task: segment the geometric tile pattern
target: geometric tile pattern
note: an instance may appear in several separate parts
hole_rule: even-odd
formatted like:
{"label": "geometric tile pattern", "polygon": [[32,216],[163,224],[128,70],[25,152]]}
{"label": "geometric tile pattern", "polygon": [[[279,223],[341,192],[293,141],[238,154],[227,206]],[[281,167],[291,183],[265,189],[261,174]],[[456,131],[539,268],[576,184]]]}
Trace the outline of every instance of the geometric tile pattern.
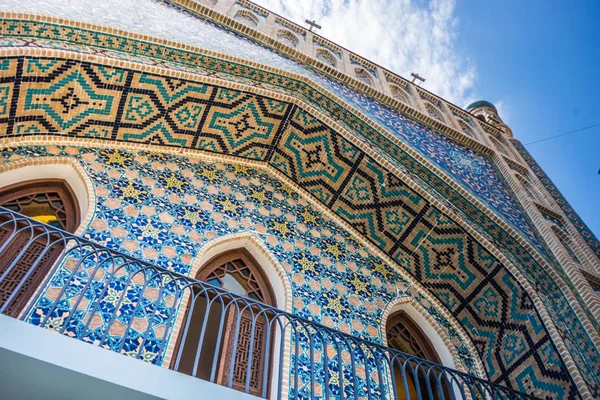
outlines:
{"label": "geometric tile pattern", "polygon": [[[506,333],[499,326],[521,327],[528,324],[518,319],[519,312],[498,314],[495,328],[489,321],[474,323],[483,308],[475,308],[469,303],[485,284],[473,278],[484,272],[469,245],[473,240],[457,226],[450,224],[442,230],[443,218],[433,218],[430,206],[393,175],[307,112],[289,104],[259,96],[212,85],[71,60],[40,58],[7,58],[1,61],[0,73],[6,91],[18,101],[0,121],[7,135],[25,135],[40,132],[63,133],[73,136],[102,138],[125,141],[183,146],[266,161],[300,185],[362,233],[418,279],[428,281],[435,293],[455,315],[466,313],[461,322],[474,324],[471,331],[474,342],[481,343],[480,350],[499,348],[506,351],[506,344],[499,341]],[[508,249],[528,279],[547,294],[542,296],[555,320],[564,322],[573,329],[563,329],[565,341],[584,370],[600,371],[600,361],[597,353],[558,287],[520,246]],[[510,385],[520,370],[511,367],[527,358],[536,359],[540,348],[537,344],[550,339],[528,335],[529,350],[521,355],[507,358],[498,353],[486,355],[488,371],[492,380]],[[413,160],[403,156],[403,164],[455,204],[462,202],[461,209],[472,218],[479,209],[443,189],[448,186]],[[116,184],[120,191],[119,199],[143,204],[148,194],[135,180]],[[189,181],[174,170],[157,178],[169,187],[181,192],[189,187]],[[497,226],[481,221],[492,237],[504,247],[516,242]],[[163,241],[162,236],[147,238],[142,234],[144,228],[163,231],[146,218],[135,222],[134,229],[145,239]],[[220,201],[232,203],[234,208],[223,213],[231,223],[243,214],[235,199],[223,195]],[[498,273],[489,277],[505,294],[505,269],[498,264]],[[423,249],[437,234],[441,235],[428,252]],[[553,376],[554,372],[535,369],[536,375]],[[286,226],[282,219],[270,222],[274,226]]]}
{"label": "geometric tile pattern", "polygon": [[[542,252],[534,231],[490,161],[485,157],[436,132],[423,124],[414,121],[353,90],[341,83],[311,70],[302,64],[283,57],[279,54],[206,21],[202,26],[205,36],[214,38],[214,44],[203,42],[206,48],[245,58],[252,53],[253,60],[308,77],[320,84],[375,121],[382,127],[413,148],[451,176],[467,190],[488,205],[519,231]],[[324,96],[322,92],[294,79],[185,50],[166,48],[158,44],[145,42],[112,34],[83,30],[75,27],[61,26],[47,22],[5,19],[3,24],[6,37],[20,37],[62,40],[102,49],[109,49],[132,54],[132,60],[148,57],[197,66],[238,76],[282,88],[304,97],[319,108],[337,119],[352,132],[359,132],[375,143],[381,136],[374,128],[347,110],[334,99]],[[184,141],[177,137],[175,145],[180,144]],[[382,151],[387,152],[391,147],[383,147]],[[219,42],[228,42],[222,47]]]}
{"label": "geometric tile pattern", "polygon": [[[345,140],[302,110],[275,100],[205,84],[82,62],[39,58],[20,61],[8,57],[3,61],[0,69],[5,78],[6,90],[12,92],[14,87],[20,88],[20,102],[32,102],[7,114],[0,122],[10,134],[32,134],[39,130],[60,132],[59,128],[71,135],[184,146],[261,160],[270,159],[273,166],[297,181],[318,198],[355,226],[363,225],[359,230],[383,249],[394,249],[390,254],[395,258],[404,245],[398,242],[402,233],[401,223],[409,214],[401,215],[392,209],[399,203],[389,202],[385,215],[378,215],[382,196],[371,196],[374,202],[369,207],[363,204],[360,210],[352,209],[355,204],[350,198],[360,192],[351,188],[377,169],[376,164],[363,159]],[[489,239],[513,255],[515,264],[526,266],[523,271],[532,283],[540,280],[546,274],[513,238],[436,176],[392,144],[382,142],[382,136],[369,136],[427,184],[453,203],[470,219],[486,229]],[[305,145],[310,142],[312,160],[328,145],[330,159],[323,163],[331,170],[319,177],[319,163],[314,161],[305,166],[299,144]],[[480,161],[469,158],[452,147],[445,147],[445,153],[461,159],[458,169],[481,171],[485,170]],[[330,104],[325,108],[338,111],[345,121],[353,121],[352,129],[365,135],[375,131],[359,120],[350,118],[340,105]],[[547,293],[557,293],[547,299],[547,305],[552,308],[565,298],[553,282],[546,282]],[[421,135],[411,134],[411,124],[402,129],[417,142],[423,142],[435,154],[436,144],[418,138],[427,133],[424,125],[418,129]],[[594,357],[594,349],[583,332],[584,346],[589,357]],[[44,93],[49,94],[49,87],[56,89],[58,95],[42,97]],[[486,173],[486,181],[492,182],[495,175]],[[574,326],[579,324],[575,316],[568,323]],[[393,181],[388,172],[379,172]],[[578,330],[564,332],[568,337]],[[583,364],[593,365],[588,358]],[[563,310],[571,310],[565,302]],[[444,139],[447,146],[454,142]],[[118,112],[112,110],[118,102]],[[499,182],[494,188],[504,188]],[[342,185],[349,186],[340,192]]]}
{"label": "geometric tile pattern", "polygon": [[363,157],[360,165],[354,172],[332,208],[337,213],[343,215],[359,231],[367,237],[378,238],[378,246],[393,256],[393,255],[403,250],[399,246],[400,240],[415,229],[415,221],[427,211],[427,203],[419,196],[393,175],[383,171],[371,158]]}
{"label": "geometric tile pattern", "polygon": [[[285,268],[293,289],[293,313],[355,335],[381,343],[379,328],[385,307],[394,298],[411,297],[436,319],[467,367],[472,368],[475,354],[471,354],[456,331],[440,314],[436,308],[379,258],[372,255],[338,225],[312,207],[294,191],[263,172],[245,166],[208,163],[150,151],[131,152],[120,150],[57,146],[8,148],[0,151],[0,162],[8,162],[23,157],[43,157],[50,156],[71,157],[79,163],[92,180],[97,197],[96,212],[83,237],[132,256],[183,274],[188,274],[195,256],[206,242],[218,236],[250,231],[263,234],[257,235]],[[49,300],[57,293],[70,271],[64,271],[52,279],[52,287],[45,291]],[[116,288],[101,307],[108,316],[113,309],[120,293]],[[38,322],[50,302],[42,302],[34,314],[34,322]],[[155,344],[148,349],[148,360],[156,363],[160,361],[150,349],[160,347]],[[127,304],[136,302],[136,290],[127,292]],[[58,316],[52,323],[59,325],[63,322]],[[129,314],[121,316],[126,326]],[[96,264],[90,261],[89,267],[93,270]],[[146,326],[139,320],[135,325]],[[78,297],[75,289],[72,297]]]}
{"label": "geometric tile pattern", "polygon": [[[410,296],[422,303],[422,298],[389,266],[363,249],[356,240],[336,223],[314,209],[298,194],[265,173],[247,167],[209,163],[148,151],[131,152],[121,149],[69,148],[51,146],[4,149],[0,154],[6,162],[12,158],[53,155],[76,158],[94,183],[97,196],[96,215],[82,236],[112,248],[184,274],[188,273],[194,257],[205,242],[215,237],[243,231],[260,232],[265,244],[287,270],[292,287],[294,313],[349,333],[381,341],[380,323],[385,305],[396,298]],[[312,149],[318,144],[334,150],[335,157],[328,161],[334,168],[316,167],[320,158],[303,158],[310,165],[295,169],[296,173],[310,176],[314,168],[324,168],[323,172],[303,182],[304,188],[323,187],[322,181],[341,163],[351,163],[355,166],[342,176],[345,183],[332,198],[334,211],[360,231],[388,232],[380,236],[386,245],[376,243],[441,302],[462,325],[474,344],[491,380],[542,396],[547,395],[553,398],[577,398],[577,391],[530,298],[519,284],[495,258],[457,225],[368,157],[358,157],[355,148],[335,139],[313,119],[295,112],[297,140],[305,140],[308,129],[316,133]],[[463,344],[457,344],[457,353],[470,357]],[[443,319],[438,320],[451,337],[456,337]],[[149,347],[148,361],[159,362],[155,357]],[[436,311],[430,304],[425,310],[436,316]],[[372,211],[373,202],[379,205],[381,212]],[[54,284],[60,286],[62,279],[54,279]]]}
{"label": "geometric tile pattern", "polygon": [[48,59],[18,60],[12,59],[6,65],[7,71],[14,71],[14,86],[20,86],[18,103],[25,106],[14,110],[14,115],[6,116],[6,133],[11,134],[28,134],[36,132],[60,132],[68,136],[90,137],[158,144],[166,144],[199,149],[261,160],[266,158],[269,145],[278,131],[290,105],[277,101],[209,85],[141,73],[135,74],[129,71],[67,60]]}
{"label": "geometric tile pattern", "polygon": [[[0,24],[3,36],[0,40],[5,46],[14,46],[17,38],[24,38],[28,47],[36,40],[44,41],[44,47],[76,50],[105,52],[118,51],[116,58],[145,62],[171,63],[169,67],[186,71],[200,67],[210,74],[221,74],[247,84],[260,85],[302,98],[339,122],[358,137],[363,137],[379,147],[384,156],[391,155],[391,161],[406,171],[442,201],[450,201],[472,226],[498,247],[517,265],[539,293],[576,363],[595,394],[600,395],[593,377],[600,376],[600,363],[597,352],[558,286],[524,248],[477,207],[468,202],[442,179],[429,171],[345,107],[350,104],[443,170],[466,190],[481,200],[522,234],[543,254],[543,250],[523,213],[488,159],[421,124],[409,119],[336,81],[316,73],[306,66],[286,58],[241,36],[202,20],[205,29],[200,29],[204,48],[256,61],[307,77],[336,94],[345,104],[295,79],[188,51],[112,34],[37,21],[4,19]],[[253,94],[236,105],[229,103],[209,120],[207,107],[214,111],[222,106],[211,103],[216,97],[215,88],[207,101],[205,92],[196,85],[190,92],[178,80],[147,75],[148,80],[128,71],[97,66],[98,79],[94,80],[86,68],[90,64],[67,62],[60,65],[41,59],[30,64],[31,70],[12,70],[12,60],[0,63],[0,131],[21,135],[58,128],[73,135],[185,146],[192,140],[193,148],[271,161],[278,157],[276,168],[301,171],[300,165],[290,163],[290,155],[272,154],[285,123],[276,130],[272,142],[266,139],[278,121],[285,120],[294,112],[294,106],[282,105],[287,108],[284,114],[276,103],[273,109]],[[364,195],[364,180],[375,163],[346,156],[346,150],[334,148],[336,158],[343,154],[348,160],[335,160],[337,166],[352,165],[352,169],[337,187],[330,182],[331,175],[316,176],[314,167],[302,170],[313,195],[335,208],[339,215],[368,235],[369,239],[384,249],[393,250],[391,254],[396,260],[404,260],[406,268],[422,277],[449,278],[444,267],[430,269],[427,263],[439,259],[438,265],[454,264],[458,249],[451,251],[437,249],[433,254],[422,254],[418,260],[426,266],[409,266],[411,259],[418,258],[421,247],[407,258],[400,253],[404,249],[410,249],[406,214],[389,210],[383,214],[371,204],[358,205],[348,199],[362,200],[368,195],[381,204],[404,204],[402,196],[383,187]],[[15,98],[15,93],[28,84],[20,81],[19,75],[43,76],[45,69],[64,68],[55,73],[66,81],[54,88],[41,85],[30,92],[30,98]],[[121,198],[142,204],[149,198],[139,181],[121,188]],[[557,194],[569,217],[598,254],[597,241],[561,196]],[[189,185],[176,171],[158,178],[167,186],[180,192]],[[517,380],[528,387],[540,383],[538,372],[529,368],[520,372]],[[13,106],[17,100],[30,103],[22,109],[21,129],[15,129]],[[241,127],[247,133],[252,130],[250,143],[235,137]],[[149,101],[145,92],[128,91],[144,85],[155,94]],[[219,114],[233,118],[232,125],[219,124]],[[421,204],[422,210],[413,217],[422,223],[427,207]],[[111,126],[114,106],[120,116],[119,124]],[[296,135],[306,142],[311,133],[300,129]],[[150,222],[142,220],[135,223],[140,233]],[[496,363],[510,363],[513,358],[496,356]],[[331,143],[344,143],[340,136],[330,135]],[[52,101],[46,96],[54,93],[53,88],[61,94]],[[468,298],[477,292],[477,287],[468,286],[475,291],[463,294]],[[379,175],[390,181],[389,172],[381,171]],[[162,240],[164,233],[157,227],[158,231],[157,240]],[[520,343],[513,335],[507,334],[512,343]],[[40,113],[53,117],[39,120]],[[456,289],[451,282],[444,281],[444,285]],[[480,309],[490,300],[479,301]],[[205,116],[202,127],[198,115]],[[447,231],[459,235],[458,228]],[[110,92],[116,86],[117,95]]]}
{"label": "geometric tile pattern", "polygon": [[305,187],[323,203],[330,206],[335,199],[335,195],[339,189],[346,181],[360,159],[361,152],[354,146],[305,111],[298,108],[291,117],[288,126],[281,139],[276,145],[271,162],[276,168]]}
{"label": "geometric tile pattern", "polygon": [[594,234],[571,206],[551,180],[523,145],[517,140],[511,140],[513,144],[520,154],[525,160],[530,167],[552,197],[557,203],[568,218],[582,236],[586,242],[594,252],[600,259],[600,242]]}
{"label": "geometric tile pattern", "polygon": [[[334,159],[327,160],[331,168],[344,168],[342,172],[320,170],[316,161],[304,165],[293,161],[293,146],[275,149],[283,130],[292,126],[280,122],[297,113],[293,106],[279,103],[267,104],[268,100],[247,94],[229,101],[209,85],[191,84],[175,80],[95,65],[97,77],[89,72],[86,62],[76,67],[41,59],[30,64],[31,70],[12,71],[12,60],[0,64],[0,131],[12,134],[31,134],[42,125],[42,132],[58,127],[72,135],[184,146],[268,161],[275,167],[303,185],[369,238],[420,279],[432,279],[429,283],[455,312],[462,313],[463,309],[454,307],[479,295],[480,282],[472,277],[481,273],[481,260],[470,252],[464,253],[468,239],[451,250],[431,246],[435,250],[425,251],[419,240],[425,245],[445,226],[441,218],[426,218],[429,206],[402,192],[402,184],[372,161],[354,153],[343,140],[316,122],[305,123],[301,117],[291,137],[304,145],[313,145],[312,157],[319,154],[311,136],[315,128],[322,145],[330,142]],[[307,77],[336,94],[344,103],[298,80],[197,53],[117,35],[38,21],[0,21],[4,46],[14,46],[14,38],[24,38],[28,47],[36,40],[44,41],[44,47],[74,49],[78,43],[86,51],[117,51],[116,58],[141,62],[171,63],[168,67],[188,71],[202,67],[207,74],[220,74],[233,81],[262,86],[299,97],[338,121],[350,131],[378,146],[381,152],[441,200],[450,202],[471,225],[504,252],[538,291],[577,365],[591,388],[597,386],[592,377],[600,375],[600,364],[597,353],[560,289],[543,268],[507,233],[478,208],[466,200],[454,189],[348,109],[346,104],[350,104],[444,171],[456,182],[487,205],[522,234],[543,254],[543,250],[523,213],[488,159],[442,135],[305,66],[214,24],[196,19],[206,26],[199,30],[203,48],[256,61]],[[539,354],[552,366],[557,354],[541,347],[536,357],[537,367],[528,367],[519,372],[505,368],[520,354],[516,350],[505,357],[496,354],[487,359],[489,369],[504,376],[512,373],[525,388],[543,386],[550,372],[537,370],[542,364]],[[48,68],[64,68],[64,72],[53,72],[67,80],[57,87],[59,95],[54,102],[43,96],[54,92],[48,87],[39,86],[25,102],[20,130],[15,130],[11,106],[15,102],[14,93],[29,83],[19,81],[18,75],[43,76]],[[143,205],[152,195],[139,181],[116,184],[120,191],[119,200]],[[191,183],[175,170],[156,178],[179,196]],[[565,201],[569,216],[598,254],[597,241]],[[145,219],[135,223],[139,238],[147,227],[156,233],[156,241],[163,241],[165,232]],[[488,290],[472,313],[493,309],[494,292]],[[460,228],[450,225],[442,233],[447,236],[440,240],[448,245],[452,235],[463,238]],[[472,334],[477,336],[483,322],[471,316],[462,320],[464,325],[473,324]],[[223,213],[230,218],[242,216],[234,199],[227,198],[234,209]],[[503,332],[515,349],[520,349],[518,335]],[[416,228],[430,228],[431,235],[410,237]],[[250,135],[249,141],[235,137],[240,128]],[[452,273],[465,275],[459,278],[447,272],[450,264],[457,266]],[[284,220],[270,223],[284,231]],[[119,123],[111,125],[110,116],[119,115]],[[497,340],[495,333],[488,333],[487,343]],[[212,178],[213,170],[202,170],[202,174]],[[219,118],[231,119],[232,125],[219,122]],[[546,387],[546,391],[559,393],[561,389]],[[338,174],[343,182],[331,181]],[[503,314],[515,319],[518,313]],[[44,113],[53,117],[37,119]],[[153,92],[149,100],[146,89]]]}
{"label": "geometric tile pattern", "polygon": [[[433,130],[424,124],[402,115],[388,107],[375,102],[365,95],[349,89],[340,82],[323,78],[326,87],[370,118],[445,172],[456,181],[460,183],[480,200],[486,204],[520,232],[543,254],[543,250],[539,245],[539,240],[514,196],[507,190],[507,186],[502,179],[489,159],[482,155]],[[377,135],[365,126],[358,128],[347,123],[342,118],[342,124],[351,131],[360,133],[373,143],[378,144],[380,150],[393,153],[396,145],[382,143],[381,135]]]}
{"label": "geometric tile pattern", "polygon": [[[276,82],[280,84],[286,83],[295,89],[295,95],[304,93],[314,101],[320,100],[325,109],[335,112],[339,118],[345,121],[352,121],[349,127],[355,131],[357,136],[364,135],[393,156],[394,161],[398,160],[404,165],[408,166],[411,174],[419,170],[425,182],[437,192],[441,193],[445,199],[450,199],[457,209],[466,211],[465,216],[478,225],[485,227],[485,233],[492,242],[498,241],[512,251],[511,246],[521,247],[518,243],[483,212],[471,203],[467,201],[444,181],[417,162],[362,121],[337,104],[327,99],[318,92],[311,88],[302,91],[300,86],[293,86],[299,82],[279,77]],[[142,130],[143,124],[131,125],[135,121],[140,119],[145,114],[150,112],[140,103],[131,99],[122,106],[128,106],[128,110],[123,117],[131,121],[126,123],[127,129],[117,128],[119,132],[123,133],[128,140],[149,143],[152,139],[153,143],[162,143],[174,146],[181,146],[184,141],[188,142],[193,135],[198,135],[194,140],[197,148],[213,151],[219,151],[219,149],[227,154],[242,155],[258,159],[264,154],[265,145],[264,136],[255,135],[252,144],[244,143],[243,148],[233,146],[233,150],[226,149],[227,145],[210,133],[216,132],[214,123],[211,127],[205,126],[198,134],[188,129],[179,129],[170,121],[178,121],[180,127],[195,127],[199,121],[193,117],[199,108],[197,100],[186,108],[186,112],[190,117],[188,123],[182,116],[182,112],[171,118],[167,115],[166,122],[161,124],[162,129],[157,132],[156,128],[157,124],[155,118],[153,129],[146,129],[147,137],[140,137],[139,134]],[[128,92],[135,93],[141,89],[126,84],[122,86],[119,82],[141,82],[145,84],[145,80],[160,81],[159,77],[147,78],[138,78],[135,73],[131,79],[125,77],[133,73],[113,68],[82,63],[81,71],[85,74],[90,69],[98,72],[93,75],[106,76],[103,82],[104,88],[112,85],[121,92]],[[10,77],[17,74],[16,67],[10,59],[6,59],[2,65],[3,70],[7,77],[6,81],[9,86],[12,81],[19,83],[19,79]],[[104,138],[109,135],[107,128],[89,128],[84,124],[80,129],[87,129],[87,136]],[[265,79],[266,73],[254,74],[247,67],[241,71],[255,79]],[[215,67],[213,62],[210,65],[223,71],[231,72],[236,71],[225,65],[221,60]],[[484,190],[488,193],[503,187],[501,183],[491,185],[491,190]],[[157,92],[153,96],[156,100],[164,97],[158,87]],[[204,92],[196,83],[195,93]],[[94,36],[95,40],[99,42],[103,35]],[[108,121],[104,120],[96,123],[106,125]],[[9,24],[4,32],[11,32]],[[234,145],[237,142],[228,141],[229,146]],[[32,28],[32,32],[37,32],[38,26]],[[141,52],[147,47],[135,48]],[[170,131],[164,127],[168,126],[176,130]],[[121,93],[115,93],[113,97],[119,97]],[[6,121],[10,120],[11,116],[7,114]],[[275,102],[276,106],[281,107],[281,103]],[[496,175],[492,174],[487,178],[491,179]],[[190,107],[196,112],[188,112]],[[199,85],[203,88],[211,86],[205,85]],[[133,130],[137,135],[130,134]],[[44,36],[49,36],[47,31]],[[136,59],[141,56],[136,54]],[[148,89],[147,83],[144,90]],[[224,98],[220,93],[219,98]],[[234,127],[228,126],[229,130]],[[4,121],[0,119],[0,124]],[[199,58],[196,54],[194,57]],[[249,107],[244,110],[248,111]],[[37,64],[45,62],[41,61]]]}
{"label": "geometric tile pattern", "polygon": [[[522,370],[512,363],[532,356],[546,340],[534,335],[525,339],[519,334],[507,332],[524,324],[529,326],[527,310],[532,308],[531,300],[526,301],[518,295],[509,295],[517,285],[503,266],[480,249],[478,245],[457,225],[443,216],[417,196],[396,179],[389,179],[391,174],[383,169],[373,161],[365,157],[362,163],[346,181],[346,186],[342,187],[333,210],[376,243],[426,287],[445,303],[454,315],[478,332],[474,341],[481,345],[480,353],[488,362],[489,371],[508,378],[506,384],[513,380]],[[598,363],[598,357],[592,346],[589,350],[590,359]],[[526,345],[520,345],[509,351],[517,342]],[[498,347],[503,355],[494,352]],[[415,208],[410,207],[411,203],[417,203]],[[586,341],[584,336],[576,340]],[[482,253],[485,257],[479,258]]]}
{"label": "geometric tile pattern", "polygon": [[[80,63],[80,80],[90,81],[87,87],[92,87],[97,82],[98,87],[110,87],[115,93],[103,96],[113,103],[122,103],[123,112],[112,114],[119,127],[110,132],[106,125],[110,122],[107,117],[99,121],[92,119],[68,132],[82,136],[106,138],[189,147],[247,157],[260,160],[265,159],[269,134],[274,142],[281,133],[276,130],[284,128],[280,121],[286,118],[286,112],[291,112],[292,107],[277,101],[223,89],[209,96],[214,87],[209,85],[181,81],[107,67]],[[423,167],[393,144],[382,140],[380,135],[361,121],[355,118],[352,128],[364,135],[372,134],[369,138],[385,149],[404,164],[411,163],[418,165],[410,170]],[[444,194],[446,198],[451,198],[459,209],[469,209],[468,217],[486,228],[492,238],[498,238],[505,232],[469,202],[464,201],[462,196]],[[498,175],[488,173],[484,181],[491,182],[489,188],[480,188],[487,194],[503,188],[503,183],[494,181]],[[250,129],[257,120],[259,129],[243,140],[236,140],[236,128]],[[429,171],[425,170],[427,182],[439,192],[446,184]],[[238,119],[219,126],[218,117],[224,115],[222,107],[234,108],[227,115]],[[28,129],[19,128],[25,134],[30,134],[38,130],[31,121],[19,122],[20,115],[15,115],[18,125],[26,124]],[[6,60],[6,75],[17,74],[13,61]],[[325,108],[339,111],[347,121],[349,115],[338,105],[331,104]],[[36,109],[36,119],[51,119],[52,113],[44,115],[44,109]],[[152,90],[152,103],[141,100]],[[508,235],[501,243],[518,243]],[[321,196],[332,196],[326,191],[327,183],[323,189]],[[57,80],[67,85],[72,83],[67,80]],[[121,99],[121,93],[127,93],[127,99]],[[200,109],[207,99],[210,105]],[[52,127],[52,122],[45,122],[45,127]],[[225,140],[219,137],[218,133],[225,133]],[[289,124],[293,126],[300,113]],[[254,99],[245,103],[240,99]],[[501,197],[505,199],[508,194],[504,193]],[[277,162],[282,161],[278,153]],[[179,89],[172,85],[182,85]],[[429,149],[436,147],[428,144]],[[230,96],[241,96],[234,99]]]}

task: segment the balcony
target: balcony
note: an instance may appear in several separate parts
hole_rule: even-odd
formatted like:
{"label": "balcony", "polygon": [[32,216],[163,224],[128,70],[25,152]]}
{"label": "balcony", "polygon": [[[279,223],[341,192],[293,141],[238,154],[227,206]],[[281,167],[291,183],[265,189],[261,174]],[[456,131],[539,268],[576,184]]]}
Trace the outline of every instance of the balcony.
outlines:
{"label": "balcony", "polygon": [[[535,399],[529,396],[408,354],[331,329],[246,297],[127,256],[61,230],[0,207],[0,304],[1,320],[0,349],[10,362],[4,363],[1,377],[6,377],[20,368],[28,372],[26,381],[48,391],[57,382],[43,378],[55,373],[75,382],[72,391],[84,384],[124,398],[136,398],[141,395],[136,386],[127,385],[126,379],[148,380],[148,385],[157,388],[152,398],[189,398],[180,388],[189,387],[191,392],[214,395],[225,386],[227,399],[237,396],[281,399],[304,398],[317,399]],[[161,390],[174,384],[179,388],[178,394],[167,395]],[[23,354],[7,348],[18,342]],[[46,347],[32,338],[42,334]],[[91,368],[90,364],[100,364],[102,368]],[[38,356],[40,363],[29,360]]]}

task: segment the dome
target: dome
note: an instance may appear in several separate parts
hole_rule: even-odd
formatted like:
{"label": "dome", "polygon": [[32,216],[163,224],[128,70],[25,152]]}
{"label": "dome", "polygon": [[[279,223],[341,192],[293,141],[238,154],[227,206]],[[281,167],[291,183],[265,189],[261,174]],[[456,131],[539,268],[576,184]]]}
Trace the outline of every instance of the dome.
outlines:
{"label": "dome", "polygon": [[468,111],[472,111],[470,110],[481,107],[488,107],[492,109],[497,113],[498,112],[495,106],[491,103],[487,101],[483,100],[479,100],[471,103],[464,108]]}

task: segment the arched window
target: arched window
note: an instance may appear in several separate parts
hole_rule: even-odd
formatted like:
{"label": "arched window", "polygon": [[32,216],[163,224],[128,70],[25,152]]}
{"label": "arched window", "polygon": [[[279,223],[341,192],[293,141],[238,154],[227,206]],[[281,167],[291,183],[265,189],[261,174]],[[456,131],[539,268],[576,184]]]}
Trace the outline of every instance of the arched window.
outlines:
{"label": "arched window", "polygon": [[472,138],[476,138],[476,136],[474,130],[465,122],[461,120],[458,120],[458,122],[464,133],[471,137]]}
{"label": "arched window", "polygon": [[367,85],[372,87],[374,85],[373,82],[371,75],[364,69],[360,68],[356,68],[355,71],[355,75],[358,80],[366,84]]}
{"label": "arched window", "polygon": [[439,121],[443,121],[443,118],[441,113],[439,109],[435,106],[428,102],[425,102],[424,104],[427,111],[430,116],[435,119]]}
{"label": "arched window", "polygon": [[409,99],[408,94],[405,89],[401,88],[401,87],[396,85],[390,84],[390,90],[392,94],[393,97],[397,99],[406,103],[410,103],[408,99]]}
{"label": "arched window", "polygon": [[492,136],[490,136],[491,141],[492,141],[499,151],[508,156],[510,156],[510,154],[508,150],[504,144],[498,139]]}
{"label": "arched window", "polygon": [[537,190],[530,182],[529,180],[520,174],[517,173],[516,176],[522,185],[525,191],[531,199],[541,204],[545,204],[545,202],[542,196]]}
{"label": "arched window", "polygon": [[[207,380],[214,378],[217,384],[227,385],[231,378],[233,389],[245,391],[247,377],[250,373],[249,393],[259,397],[265,384],[269,387],[268,382],[272,361],[273,343],[274,332],[269,332],[268,315],[263,314],[257,315],[258,309],[244,309],[245,303],[228,296],[217,296],[213,294],[199,293],[197,287],[190,299],[183,325],[188,327],[184,343],[183,333],[179,338],[172,367],[181,372]],[[275,305],[275,296],[266,276],[253,257],[245,249],[236,249],[220,255],[208,261],[197,275],[197,279],[223,288],[232,293],[273,306]],[[194,362],[198,365],[194,371]]]}
{"label": "arched window", "polygon": [[336,66],[336,61],[335,57],[332,53],[327,50],[323,49],[317,49],[316,52],[316,59],[335,68]]}
{"label": "arched window", "polygon": [[582,271],[583,276],[591,287],[594,292],[596,292],[600,297],[600,277],[597,276],[592,274],[585,271]]}
{"label": "arched window", "polygon": [[[10,303],[4,313],[13,317],[17,317],[43,280],[48,271],[58,258],[64,248],[62,242],[56,242],[60,235],[42,236],[35,240],[30,241],[42,232],[25,229],[18,234],[11,238],[15,227],[11,224],[6,224],[0,228],[0,246],[3,250],[0,259],[0,275],[4,274],[10,268],[9,272],[0,283],[0,307],[4,304],[13,293],[17,290],[17,295],[11,299]],[[67,183],[61,180],[35,180],[12,185],[0,190],[0,206],[47,224],[74,233],[80,222],[79,208],[75,203],[75,196]],[[10,267],[15,259],[16,263]],[[24,250],[23,254],[19,255]]]}
{"label": "arched window", "polygon": [[246,25],[254,28],[258,26],[259,22],[259,18],[253,13],[249,11],[243,10],[238,10],[234,17],[235,20],[240,22]]}
{"label": "arched window", "polygon": [[290,47],[295,48],[299,45],[299,41],[296,35],[295,35],[291,32],[287,30],[282,29],[277,32],[277,39],[281,42],[289,46]]}
{"label": "arched window", "polygon": [[[404,311],[400,311],[389,317],[386,326],[386,335],[388,347],[431,361],[437,364],[441,364],[441,361],[433,345],[422,330],[412,318]],[[396,385],[398,399],[413,399],[420,398],[417,394],[419,390],[422,398],[429,398],[427,380],[430,379],[430,385],[435,399],[440,398],[439,392],[435,380],[434,375],[427,377],[427,368],[417,370],[418,385],[415,385],[415,378],[411,368],[407,366],[404,371],[408,388],[405,386],[402,372],[399,365],[394,365],[394,374]],[[448,392],[448,385],[443,383],[444,391]],[[417,367],[416,363],[412,363],[413,367]],[[446,392],[445,398],[450,398]]]}
{"label": "arched window", "polygon": [[551,228],[552,230],[559,240],[561,244],[573,262],[581,266],[581,262],[573,250],[572,246],[571,241],[564,232],[563,232],[554,224]]}

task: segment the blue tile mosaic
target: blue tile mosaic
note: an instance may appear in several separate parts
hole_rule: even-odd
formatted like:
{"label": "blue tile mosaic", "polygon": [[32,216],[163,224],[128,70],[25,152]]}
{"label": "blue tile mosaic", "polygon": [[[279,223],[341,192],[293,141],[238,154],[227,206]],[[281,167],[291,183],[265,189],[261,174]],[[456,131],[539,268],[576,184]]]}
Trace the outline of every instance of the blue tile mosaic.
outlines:
{"label": "blue tile mosaic", "polygon": [[[203,19],[168,2],[146,2],[146,7],[136,9],[137,21],[130,18],[130,11],[116,1],[111,2],[111,13],[103,12],[104,8],[89,0],[65,7],[61,2],[36,0],[24,3],[16,1],[5,3],[0,10],[27,11],[35,13],[46,12],[52,15],[109,26],[192,45],[205,49],[276,67],[284,71],[307,77],[334,93],[414,149],[458,182],[468,191],[489,206],[520,232],[543,253],[534,232],[491,163],[487,158],[422,124],[414,121],[354,90],[313,70],[309,67],[293,60],[246,37],[232,32],[221,26]],[[166,23],[154,24],[159,19]]]}
{"label": "blue tile mosaic", "polygon": [[[533,352],[553,362],[548,365],[553,374],[560,374],[564,364],[558,363],[555,347],[548,348],[548,336],[528,297],[510,275],[480,246],[468,240],[465,245],[474,250],[477,257],[469,262],[488,269],[488,279],[496,275],[503,289],[481,282],[482,290],[472,300],[472,310],[486,321],[483,326],[463,312],[466,306],[453,290],[436,289],[435,281],[445,276],[440,271],[446,258],[440,245],[450,239],[431,236],[429,252],[433,258],[420,279],[433,283],[429,288],[453,315],[465,315],[458,319],[478,348],[479,355],[472,355],[452,327],[426,298],[380,259],[370,254],[350,235],[328,217],[318,212],[296,193],[264,172],[242,166],[202,162],[172,155],[160,155],[147,151],[131,152],[126,150],[52,147],[52,154],[77,159],[94,182],[97,199],[96,214],[83,236],[138,258],[181,273],[188,273],[195,256],[203,244],[216,237],[232,233],[253,232],[263,239],[266,246],[286,268],[293,291],[294,313],[354,335],[378,342],[382,341],[380,328],[383,309],[395,298],[409,297],[421,304],[446,332],[467,366],[472,367],[473,357],[481,357],[490,376],[501,376],[504,365],[514,365]],[[150,302],[138,318],[151,319],[157,329],[163,327],[174,310],[167,305]],[[522,324],[518,334],[499,336],[498,328],[482,328],[487,324],[504,326],[497,311],[510,303],[511,324]],[[37,147],[6,149],[0,153],[5,162],[32,154],[47,155],[47,148]],[[115,293],[99,305],[104,314],[109,315],[124,283],[117,281],[111,289]],[[152,349],[160,344],[155,337],[142,351],[149,362],[160,363],[161,359]],[[51,302],[43,297],[32,315],[32,323],[39,323]],[[68,323],[78,330],[75,317],[67,321],[58,308],[49,321],[57,326]],[[455,224],[433,211],[426,219],[433,218],[452,232]],[[524,352],[521,344],[523,329],[536,344]],[[540,389],[556,391],[555,385],[534,374]],[[52,286],[58,288],[69,271],[66,267],[52,279]],[[141,352],[133,338],[122,351]],[[139,294],[134,289],[124,301],[133,303]],[[502,350],[500,360],[491,354],[499,345]],[[116,336],[111,339],[115,346],[124,345]],[[99,332],[90,334],[89,341],[97,340]],[[455,283],[464,282],[459,270]],[[76,295],[81,286],[68,287]],[[131,317],[124,315],[122,325]],[[178,189],[186,186],[185,194]],[[471,272],[465,269],[465,278]]]}

